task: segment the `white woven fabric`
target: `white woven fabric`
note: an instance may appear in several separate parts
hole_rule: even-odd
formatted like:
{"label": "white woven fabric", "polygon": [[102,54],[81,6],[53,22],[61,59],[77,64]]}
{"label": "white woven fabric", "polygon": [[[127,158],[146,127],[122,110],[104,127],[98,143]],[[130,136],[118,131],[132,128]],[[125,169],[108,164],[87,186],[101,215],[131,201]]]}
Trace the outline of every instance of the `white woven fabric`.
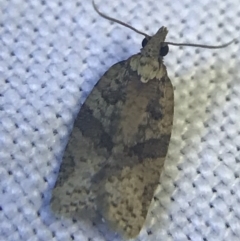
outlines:
{"label": "white woven fabric", "polygon": [[[56,218],[49,208],[51,192],[57,177],[63,151],[75,117],[81,105],[94,84],[111,65],[138,52],[141,47],[142,36],[115,23],[110,22],[100,17],[94,11],[90,1],[32,0],[1,0],[0,5],[1,12],[0,17],[0,240],[19,241],[47,241],[51,240],[62,241],[101,241],[105,240],[102,234],[84,226],[81,222]],[[240,44],[233,44],[227,48],[215,50],[186,47],[182,48],[170,46],[170,53],[164,58],[169,75],[175,88],[175,111],[173,132],[168,155],[158,189],[145,225],[137,240],[183,241],[187,240],[200,241],[227,240],[240,241],[240,75]],[[168,41],[210,44],[221,44],[240,36],[240,6],[237,0],[193,1],[189,0],[175,1],[166,0],[156,1],[103,0],[95,2],[102,11],[111,16],[120,19],[149,34],[153,34],[163,25],[169,28]],[[121,241],[115,237],[112,241]]]}

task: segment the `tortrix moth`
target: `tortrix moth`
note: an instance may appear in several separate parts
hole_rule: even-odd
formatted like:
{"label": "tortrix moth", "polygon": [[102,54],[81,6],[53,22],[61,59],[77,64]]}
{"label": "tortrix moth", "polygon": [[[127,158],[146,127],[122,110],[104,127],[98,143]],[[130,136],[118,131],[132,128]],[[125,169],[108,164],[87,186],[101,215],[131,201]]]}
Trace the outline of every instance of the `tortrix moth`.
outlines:
{"label": "tortrix moth", "polygon": [[226,47],[234,41],[220,46],[208,46],[193,44],[176,44],[164,41],[168,32],[166,27],[161,27],[153,36],[149,36],[115,19],[109,17],[100,12],[93,3],[94,8],[101,16],[119,23],[145,36],[140,52],[112,66],[97,83],[81,108],[76,120],[65,152],[51,200],[53,210],[62,215],[85,219],[89,215],[93,220],[99,215],[104,218],[112,228],[128,238],[137,237],[143,225],[162,171],[170,140],[173,120],[174,102],[173,88],[162,59],[168,52],[168,45],[191,46],[209,48],[219,48]]}

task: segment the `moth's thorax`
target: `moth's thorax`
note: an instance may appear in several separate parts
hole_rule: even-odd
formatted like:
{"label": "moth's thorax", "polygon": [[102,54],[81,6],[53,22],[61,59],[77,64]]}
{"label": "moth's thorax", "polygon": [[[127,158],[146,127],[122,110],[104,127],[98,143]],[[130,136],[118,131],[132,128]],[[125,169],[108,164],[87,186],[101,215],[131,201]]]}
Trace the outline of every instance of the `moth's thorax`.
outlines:
{"label": "moth's thorax", "polygon": [[152,79],[156,78],[160,80],[165,74],[166,76],[166,68],[162,61],[155,58],[143,56],[140,54],[132,57],[130,62],[130,66],[133,71],[137,71],[138,75],[140,76],[140,80],[142,83],[146,83]]}
{"label": "moth's thorax", "polygon": [[156,34],[152,36],[146,45],[141,51],[141,53],[132,57],[130,63],[131,68],[133,71],[137,71],[138,75],[140,75],[140,78],[141,82],[146,83],[150,80],[154,78],[161,79],[166,73],[166,67],[164,66],[162,56],[160,56],[160,50],[165,40],[167,33],[167,28],[163,27],[161,27],[157,32]]}

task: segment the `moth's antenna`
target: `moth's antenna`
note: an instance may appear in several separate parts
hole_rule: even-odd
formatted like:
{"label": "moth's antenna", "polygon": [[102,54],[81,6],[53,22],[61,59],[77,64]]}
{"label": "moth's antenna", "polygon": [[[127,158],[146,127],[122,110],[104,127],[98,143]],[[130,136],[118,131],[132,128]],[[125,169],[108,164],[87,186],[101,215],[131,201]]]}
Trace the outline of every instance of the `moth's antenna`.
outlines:
{"label": "moth's antenna", "polygon": [[[206,48],[213,49],[224,48],[228,46],[234,42],[237,42],[237,39],[233,39],[233,40],[225,44],[216,46],[208,45],[197,44],[187,43],[182,43],[164,42],[164,43],[169,45],[180,46],[186,46],[195,47]],[[142,35],[143,35],[148,38],[152,38],[151,37],[143,32],[142,32],[131,26],[117,19],[110,17],[99,11],[94,1],[95,0],[92,0],[92,4],[94,9],[98,14],[104,18],[122,25],[133,30],[134,31]]]}
{"label": "moth's antenna", "polygon": [[114,18],[110,17],[99,11],[94,1],[94,0],[92,2],[92,4],[94,9],[98,14],[104,18],[117,23],[122,25],[133,30],[134,31],[140,34],[146,36],[144,37],[149,37],[149,35],[145,34],[146,33],[140,31],[129,25],[121,21]]}
{"label": "moth's antenna", "polygon": [[206,48],[213,49],[224,48],[228,46],[234,42],[237,42],[237,39],[234,39],[229,42],[225,44],[216,46],[208,45],[197,44],[185,43],[178,43],[168,42],[164,42],[165,44],[179,46],[186,46],[195,47]]}

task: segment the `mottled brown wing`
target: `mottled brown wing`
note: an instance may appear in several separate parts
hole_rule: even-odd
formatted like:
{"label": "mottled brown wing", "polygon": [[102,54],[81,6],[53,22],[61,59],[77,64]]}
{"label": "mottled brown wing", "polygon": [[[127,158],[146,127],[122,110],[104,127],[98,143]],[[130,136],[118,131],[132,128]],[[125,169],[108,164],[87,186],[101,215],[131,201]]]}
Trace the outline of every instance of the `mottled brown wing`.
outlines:
{"label": "mottled brown wing", "polygon": [[161,79],[154,78],[147,83],[141,83],[139,74],[131,69],[130,60],[133,56],[129,59],[116,64],[107,71],[94,88],[83,105],[77,117],[66,149],[56,185],[53,192],[52,207],[55,211],[63,215],[85,217],[85,215],[92,215],[90,210],[101,213],[108,222],[123,235],[129,237],[135,237],[139,232],[145,220],[149,206],[160,177],[170,140],[173,117],[173,87],[166,73]]}

